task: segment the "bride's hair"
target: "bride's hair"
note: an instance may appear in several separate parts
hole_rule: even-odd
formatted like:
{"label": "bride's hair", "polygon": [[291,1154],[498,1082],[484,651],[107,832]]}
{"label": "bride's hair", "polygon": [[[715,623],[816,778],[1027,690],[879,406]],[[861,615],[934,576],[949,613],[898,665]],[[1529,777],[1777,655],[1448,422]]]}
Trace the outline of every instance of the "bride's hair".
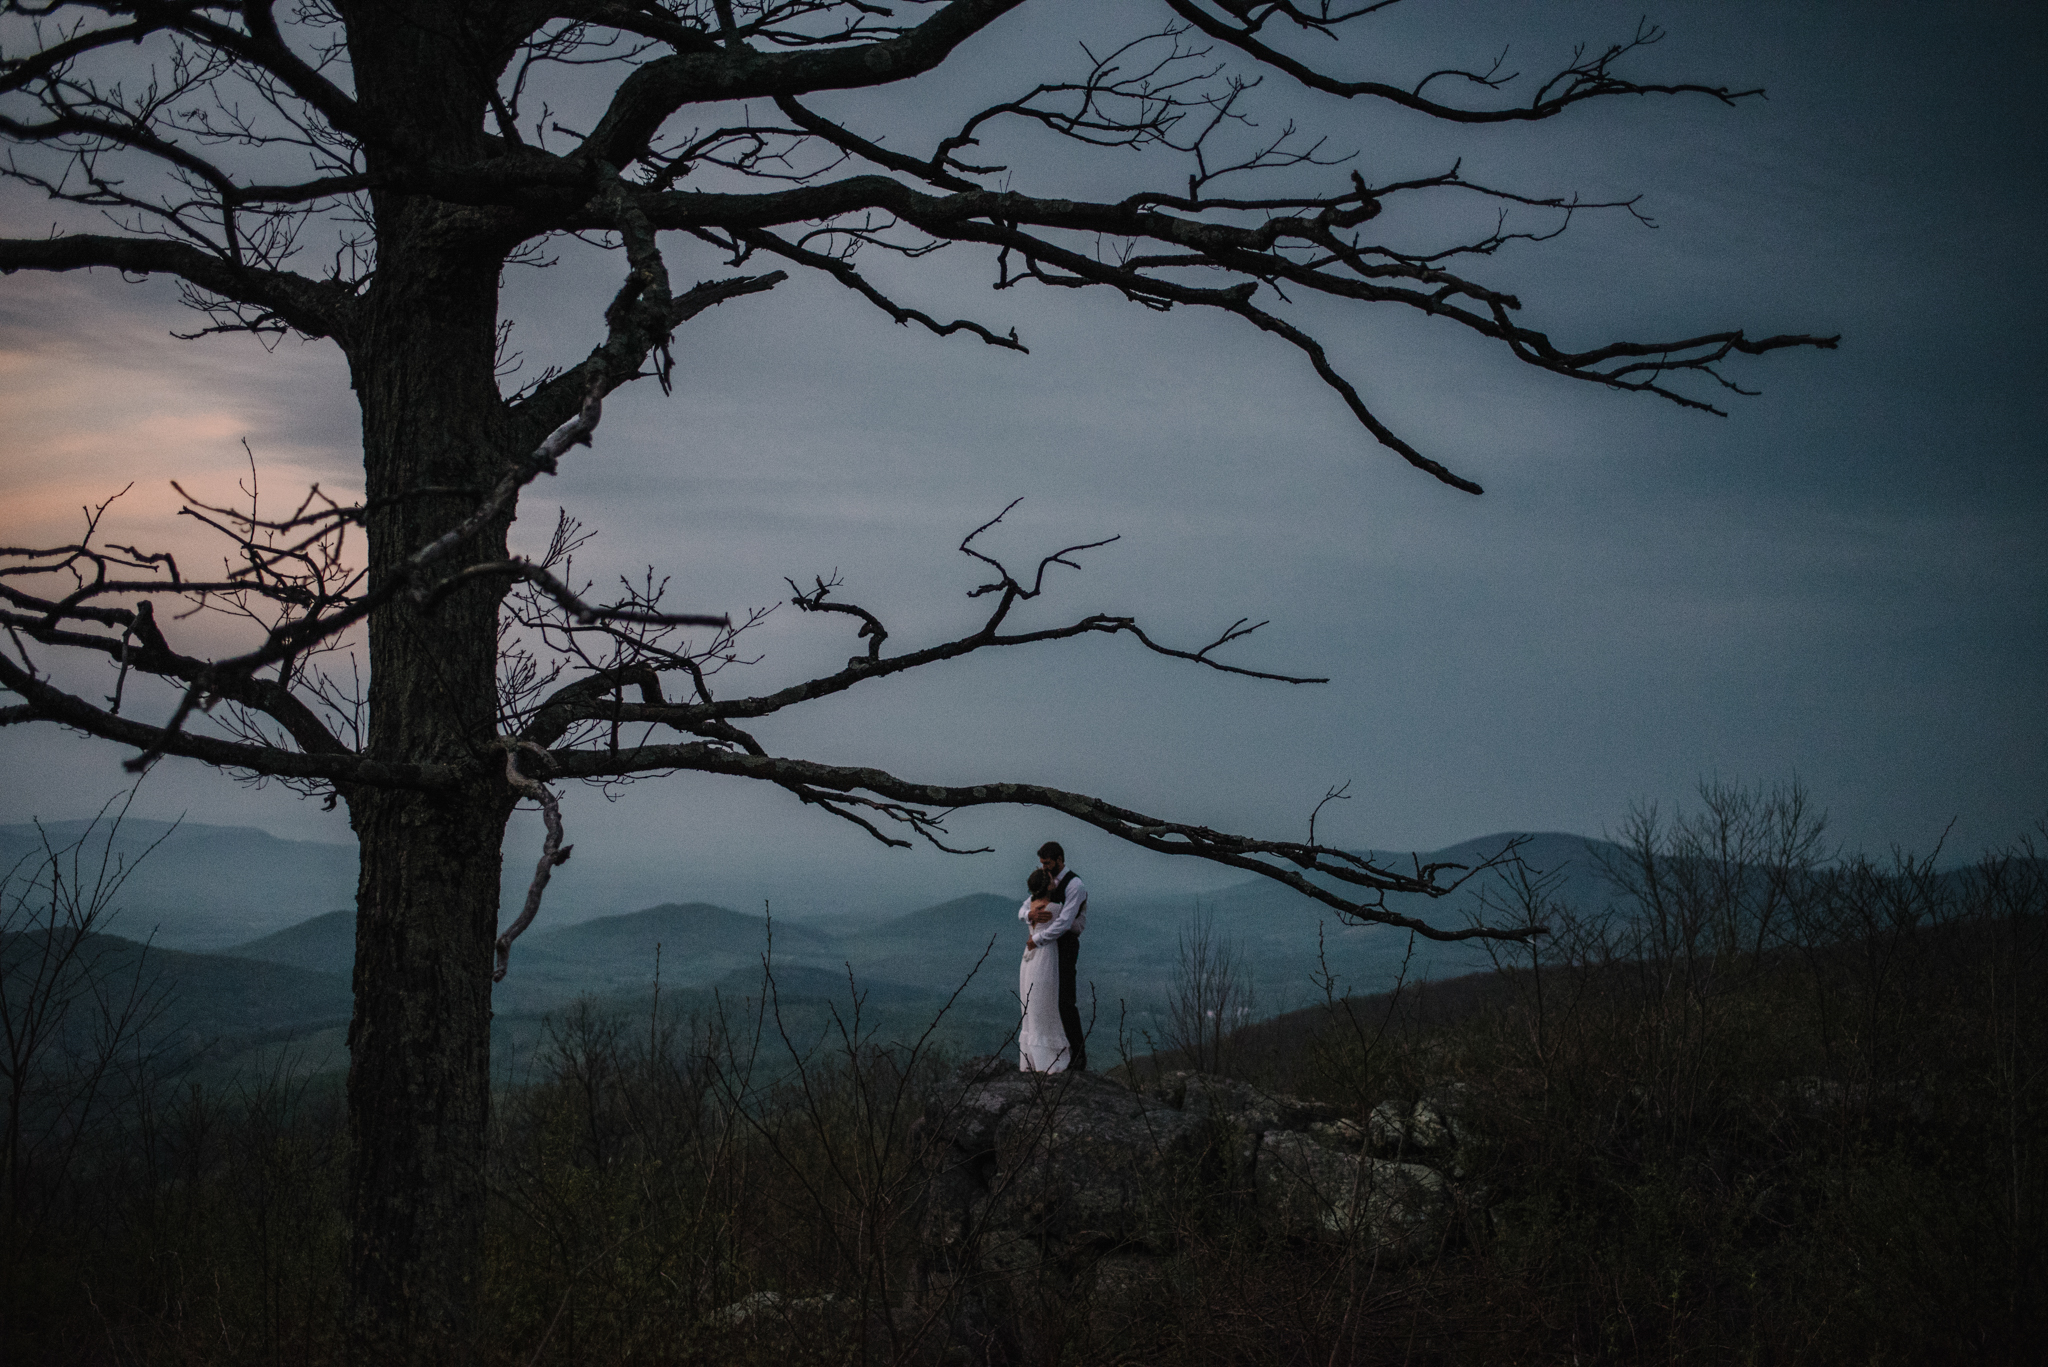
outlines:
{"label": "bride's hair", "polygon": [[1035,898],[1049,895],[1052,884],[1051,876],[1044,869],[1034,869],[1027,879],[1027,890]]}

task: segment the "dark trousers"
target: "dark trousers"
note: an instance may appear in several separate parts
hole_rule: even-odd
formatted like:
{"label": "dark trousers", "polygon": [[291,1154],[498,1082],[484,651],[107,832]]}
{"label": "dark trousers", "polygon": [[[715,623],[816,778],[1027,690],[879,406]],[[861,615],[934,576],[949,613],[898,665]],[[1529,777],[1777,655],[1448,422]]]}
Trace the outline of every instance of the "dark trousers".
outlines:
{"label": "dark trousers", "polygon": [[1068,1066],[1070,1071],[1086,1071],[1085,1037],[1076,999],[1076,973],[1078,954],[1078,934],[1070,932],[1057,938],[1058,988],[1058,1011],[1068,1044]]}

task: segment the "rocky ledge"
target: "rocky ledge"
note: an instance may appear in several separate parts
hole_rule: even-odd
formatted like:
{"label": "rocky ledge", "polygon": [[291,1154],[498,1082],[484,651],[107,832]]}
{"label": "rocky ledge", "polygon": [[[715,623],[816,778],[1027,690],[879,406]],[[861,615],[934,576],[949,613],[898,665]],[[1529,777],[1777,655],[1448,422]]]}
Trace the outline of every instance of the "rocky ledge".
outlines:
{"label": "rocky ledge", "polygon": [[1159,1275],[1192,1223],[1225,1208],[1256,1218],[1281,1237],[1332,1242],[1380,1262],[1407,1261],[1436,1252],[1451,1237],[1469,1197],[1459,1184],[1469,1147],[1454,1090],[1415,1105],[1384,1102],[1360,1125],[1326,1104],[1265,1092],[1238,1081],[1198,1073],[1174,1072],[1136,1089],[1097,1074],[1032,1074],[992,1057],[969,1060],[935,1090],[921,1126],[936,1161],[927,1190],[916,1298],[949,1305],[957,1341],[975,1361],[1014,1359],[1027,1302],[1047,1298],[1113,1303]]}

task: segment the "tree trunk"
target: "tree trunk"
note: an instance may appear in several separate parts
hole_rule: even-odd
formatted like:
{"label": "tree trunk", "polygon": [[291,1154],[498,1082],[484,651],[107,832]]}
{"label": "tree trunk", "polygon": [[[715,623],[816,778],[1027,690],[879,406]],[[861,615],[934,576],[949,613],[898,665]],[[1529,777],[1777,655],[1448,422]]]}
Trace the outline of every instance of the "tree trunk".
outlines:
{"label": "tree trunk", "polygon": [[490,950],[497,914],[502,817],[491,799],[409,800],[380,795],[358,805],[355,822],[362,847],[349,1082],[351,1138],[348,1334],[354,1360],[363,1363],[459,1361],[470,1341],[481,1250],[485,1136],[489,1102]]}
{"label": "tree trunk", "polygon": [[[478,583],[424,611],[403,596],[370,619],[369,753],[380,758],[458,765],[469,776],[458,790],[429,794],[359,790],[348,795],[361,856],[348,1102],[352,1140],[347,1329],[356,1363],[452,1362],[468,1356],[480,1268],[489,1087],[490,968],[498,909],[502,835],[512,803],[496,741],[496,620],[502,587]],[[371,581],[470,513],[513,454],[493,374],[498,256],[452,232],[447,211],[418,202],[379,205],[379,262],[362,332],[347,344],[363,415]],[[484,530],[436,568],[437,576],[479,561],[503,559],[507,519]]]}

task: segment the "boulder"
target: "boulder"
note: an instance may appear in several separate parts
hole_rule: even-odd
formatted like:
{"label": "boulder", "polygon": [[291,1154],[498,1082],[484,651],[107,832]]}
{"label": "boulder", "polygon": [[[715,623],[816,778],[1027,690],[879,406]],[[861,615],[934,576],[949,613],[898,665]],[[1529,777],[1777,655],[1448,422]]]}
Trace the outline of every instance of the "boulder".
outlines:
{"label": "boulder", "polygon": [[1145,1094],[1165,1102],[1187,1116],[1206,1122],[1213,1151],[1223,1160],[1228,1177],[1236,1181],[1249,1183],[1260,1137],[1270,1131],[1295,1131],[1338,1122],[1339,1116],[1336,1106],[1266,1091],[1237,1080],[1189,1071],[1166,1073],[1143,1089]]}
{"label": "boulder", "polygon": [[994,1059],[969,1061],[934,1092],[922,1124],[944,1144],[929,1203],[944,1229],[934,1229],[944,1243],[969,1233],[961,1218],[973,1212],[980,1226],[1016,1229],[1063,1241],[1111,1244],[1137,1237],[1146,1194],[1199,1157],[1201,1120],[1095,1073],[1045,1074],[1021,1072]]}
{"label": "boulder", "polygon": [[1206,1121],[1096,1074],[1035,1074],[987,1057],[969,1061],[935,1089],[920,1125],[938,1158],[929,1177],[913,1300],[947,1317],[954,1347],[976,1362],[1005,1362],[1033,1356],[1032,1307],[1072,1304],[1106,1274],[1118,1286],[1138,1286],[1154,1274],[1148,1268],[1172,1241],[1171,1197],[1200,1172],[1210,1133]]}
{"label": "boulder", "polygon": [[1258,1150],[1255,1180],[1260,1210],[1283,1232],[1298,1237],[1336,1236],[1365,1243],[1376,1258],[1405,1261],[1437,1251],[1447,1236],[1456,1204],[1444,1175],[1422,1164],[1388,1161],[1334,1149],[1305,1134],[1284,1131],[1265,1134]]}
{"label": "boulder", "polygon": [[945,1315],[955,1348],[977,1363],[1037,1357],[1054,1319],[1079,1307],[1114,1320],[1119,1306],[1163,1275],[1189,1211],[1214,1203],[1234,1204],[1287,1238],[1346,1241],[1379,1259],[1408,1260],[1434,1252],[1448,1235],[1457,1202],[1447,1178],[1433,1167],[1371,1155],[1387,1137],[1417,1154],[1455,1148],[1454,1123],[1432,1107],[1381,1107],[1364,1126],[1324,1103],[1263,1091],[1244,1082],[1191,1072],[1169,1073],[1136,1091],[1101,1074],[1027,1074],[995,1057],[966,1062],[934,1089],[919,1128],[936,1160],[928,1180],[912,1310]]}
{"label": "boulder", "polygon": [[1172,1110],[1094,1074],[1081,1074],[1010,1106],[996,1127],[996,1177],[990,1193],[1001,1204],[1003,1224],[1068,1244],[1105,1248],[1160,1241],[1158,1202],[1197,1166],[1207,1137],[1200,1117]]}
{"label": "boulder", "polygon": [[1143,1093],[1185,1113],[1226,1119],[1258,1132],[1273,1129],[1300,1130],[1317,1123],[1336,1122],[1339,1108],[1329,1104],[1266,1091],[1237,1080],[1185,1070],[1168,1073],[1142,1088]]}
{"label": "boulder", "polygon": [[1318,1142],[1334,1149],[1356,1153],[1367,1140],[1367,1129],[1354,1120],[1346,1117],[1330,1123],[1313,1123],[1308,1126],[1306,1132]]}
{"label": "boulder", "polygon": [[1470,1102],[1470,1088],[1460,1083],[1436,1088],[1412,1105],[1394,1100],[1383,1101],[1370,1112],[1366,1127],[1372,1152],[1383,1157],[1416,1158],[1439,1163],[1452,1152],[1470,1144],[1471,1136],[1462,1117]]}

